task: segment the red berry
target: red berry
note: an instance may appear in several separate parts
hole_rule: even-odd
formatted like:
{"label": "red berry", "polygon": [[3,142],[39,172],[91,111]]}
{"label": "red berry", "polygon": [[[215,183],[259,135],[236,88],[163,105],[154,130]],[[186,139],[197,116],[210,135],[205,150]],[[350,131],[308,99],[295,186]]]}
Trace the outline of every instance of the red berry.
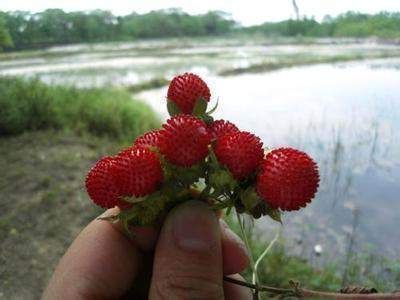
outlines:
{"label": "red berry", "polygon": [[148,147],[158,147],[158,141],[160,133],[160,130],[152,130],[154,131],[150,131],[138,137],[135,141],[133,145],[135,146]]}
{"label": "red berry", "polygon": [[116,184],[115,179],[113,175],[112,169],[115,164],[115,158],[107,156],[99,160],[91,169],[88,173],[85,182],[87,192],[94,203],[104,208],[110,208],[118,206],[122,209],[125,209],[131,207],[131,204],[120,199],[121,194]]}
{"label": "red berry", "polygon": [[262,143],[258,137],[248,132],[242,132],[234,132],[224,135],[218,139],[215,148],[215,153],[219,162],[223,165],[227,167],[235,179],[240,180],[251,174],[257,167],[259,163],[263,158],[264,152],[262,148]]}
{"label": "red berry", "polygon": [[166,124],[163,125],[163,129],[160,135],[159,144],[160,152],[172,163],[181,166],[188,167],[197,163],[204,159],[208,153],[208,146],[211,141],[211,136],[208,131],[204,122],[194,116],[188,115],[178,115],[168,120]]}
{"label": "red berry", "polygon": [[118,187],[123,194],[123,195],[128,196],[141,197],[153,193],[161,182],[163,178],[163,174],[160,162],[158,156],[147,148],[134,146],[129,148],[128,148],[118,154],[115,165],[113,169]]}
{"label": "red berry", "polygon": [[175,77],[171,82],[168,89],[167,98],[172,101],[178,106],[182,113],[191,114],[195,105],[196,101],[201,98],[208,102],[210,99],[210,91],[206,83],[197,75],[190,73],[185,73]]}
{"label": "red berry", "polygon": [[291,148],[281,148],[272,151],[267,154],[261,165],[261,170],[257,178],[257,193],[273,208],[279,208],[288,211],[297,210],[307,205],[316,194],[319,183],[318,165],[305,153]]}
{"label": "red berry", "polygon": [[228,121],[222,120],[219,120],[215,121],[209,125],[209,131],[214,139],[217,139],[228,133],[238,132],[240,130],[234,124]]}

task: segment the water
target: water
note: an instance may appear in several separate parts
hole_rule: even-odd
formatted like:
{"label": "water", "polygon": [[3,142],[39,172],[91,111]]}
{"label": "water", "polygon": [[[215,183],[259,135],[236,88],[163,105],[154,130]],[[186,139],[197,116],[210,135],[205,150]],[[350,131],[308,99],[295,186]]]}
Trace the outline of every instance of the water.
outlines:
{"label": "water", "polygon": [[[371,68],[371,65],[384,64],[388,61],[372,61],[367,63],[358,63],[305,67],[289,69],[263,74],[208,78],[214,91],[214,98],[219,98],[219,108],[215,117],[231,120],[244,130],[252,131],[261,137],[266,145],[272,147],[293,146],[309,153],[317,160],[321,175],[321,187],[316,198],[308,208],[299,213],[287,213],[284,220],[285,229],[291,237],[297,237],[293,241],[302,242],[300,252],[305,242],[309,245],[320,244],[333,255],[342,254],[345,250],[348,235],[351,231],[354,214],[359,214],[356,230],[359,247],[370,246],[381,249],[392,256],[396,256],[400,249],[400,238],[398,234],[400,199],[400,72],[393,68]],[[166,114],[162,100],[166,93],[166,88],[142,93],[140,96],[148,101],[161,113]],[[269,222],[262,222],[261,227],[270,234],[277,229]]]}
{"label": "water", "polygon": [[[72,84],[80,87],[91,86],[114,86],[131,84],[161,76],[171,77],[178,72],[193,71],[204,76],[211,87],[213,102],[219,99],[219,107],[214,117],[228,119],[244,130],[252,131],[262,138],[267,147],[293,146],[309,153],[318,161],[321,175],[321,186],[317,197],[308,208],[298,213],[287,213],[284,218],[285,228],[293,250],[303,255],[311,255],[313,246],[319,244],[331,257],[344,253],[349,234],[355,229],[357,248],[369,247],[397,258],[400,251],[400,238],[398,233],[400,201],[400,59],[386,59],[291,68],[268,73],[223,77],[215,75],[224,68],[240,67],[271,60],[279,60],[282,56],[325,55],[387,51],[397,47],[373,44],[352,44],[296,46],[291,45],[275,46],[254,42],[185,40],[182,47],[176,47],[176,40],[134,43],[83,45],[53,48],[43,52],[35,52],[14,59],[0,60],[0,74],[9,75],[35,76],[46,82],[56,84]],[[167,115],[165,105],[166,87],[144,92],[139,95],[166,119]],[[270,220],[260,220],[257,225],[270,237],[277,228]]]}

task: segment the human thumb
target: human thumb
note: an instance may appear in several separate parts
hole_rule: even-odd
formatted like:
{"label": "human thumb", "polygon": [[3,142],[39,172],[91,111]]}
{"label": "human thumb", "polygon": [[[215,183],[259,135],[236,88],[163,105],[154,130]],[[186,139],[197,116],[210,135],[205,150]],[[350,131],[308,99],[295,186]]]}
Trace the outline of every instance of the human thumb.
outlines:
{"label": "human thumb", "polygon": [[167,217],[161,231],[155,253],[152,279],[149,299],[223,299],[223,274],[221,242],[219,223],[215,215],[207,205],[198,201],[189,201],[174,209]]}

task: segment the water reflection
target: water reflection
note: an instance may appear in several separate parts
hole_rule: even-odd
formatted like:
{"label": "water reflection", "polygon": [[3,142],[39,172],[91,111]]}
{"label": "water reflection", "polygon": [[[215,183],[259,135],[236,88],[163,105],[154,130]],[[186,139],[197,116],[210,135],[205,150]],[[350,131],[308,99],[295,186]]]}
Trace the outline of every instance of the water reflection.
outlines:
{"label": "water reflection", "polygon": [[0,75],[12,75],[37,76],[47,82],[57,84],[73,84],[81,87],[110,85],[133,84],[156,77],[163,76],[170,77],[174,74],[198,68],[203,68],[211,74],[215,74],[222,70],[241,67],[268,62],[275,62],[287,58],[294,58],[314,56],[373,54],[399,50],[397,46],[372,43],[361,43],[329,44],[325,43],[306,45],[271,45],[269,40],[207,39],[172,40],[158,40],[142,41],[131,43],[112,43],[64,46],[50,48],[45,51],[34,51],[17,56],[13,59],[3,59],[0,55]]}

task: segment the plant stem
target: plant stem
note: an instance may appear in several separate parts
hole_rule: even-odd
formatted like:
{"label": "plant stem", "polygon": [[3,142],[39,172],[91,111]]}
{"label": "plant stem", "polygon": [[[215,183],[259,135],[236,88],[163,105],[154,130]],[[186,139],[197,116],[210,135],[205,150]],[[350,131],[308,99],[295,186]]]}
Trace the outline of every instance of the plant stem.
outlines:
{"label": "plant stem", "polygon": [[365,294],[349,294],[329,292],[319,291],[310,290],[301,288],[292,283],[293,287],[292,289],[284,288],[279,288],[261,285],[257,285],[232,278],[224,276],[224,281],[228,282],[242,286],[247,287],[253,290],[263,292],[267,292],[274,295],[281,295],[298,297],[313,298],[323,299],[327,298],[340,299],[400,299],[400,293],[387,293]]}
{"label": "plant stem", "polygon": [[255,263],[254,268],[254,272],[252,278],[252,282],[253,284],[257,284],[257,282],[255,274],[258,274],[258,269],[259,265],[261,262],[265,257],[276,242],[278,239],[280,235],[281,230],[280,227],[274,238],[269,244],[264,251],[258,258]]}
{"label": "plant stem", "polygon": [[249,283],[239,280],[230,277],[224,276],[224,281],[230,282],[239,285],[247,287],[253,290],[255,290],[265,292],[269,292],[275,294],[286,294],[295,295],[293,290],[291,289],[285,289],[272,287],[266,286],[259,286],[255,284]]}
{"label": "plant stem", "polygon": [[242,218],[236,210],[236,214],[238,222],[240,227],[240,231],[247,250],[249,255],[250,262],[250,266],[254,277],[255,277],[255,283],[258,284],[258,275],[256,272],[255,267],[255,263],[254,259],[247,236],[244,226],[243,220]]}

